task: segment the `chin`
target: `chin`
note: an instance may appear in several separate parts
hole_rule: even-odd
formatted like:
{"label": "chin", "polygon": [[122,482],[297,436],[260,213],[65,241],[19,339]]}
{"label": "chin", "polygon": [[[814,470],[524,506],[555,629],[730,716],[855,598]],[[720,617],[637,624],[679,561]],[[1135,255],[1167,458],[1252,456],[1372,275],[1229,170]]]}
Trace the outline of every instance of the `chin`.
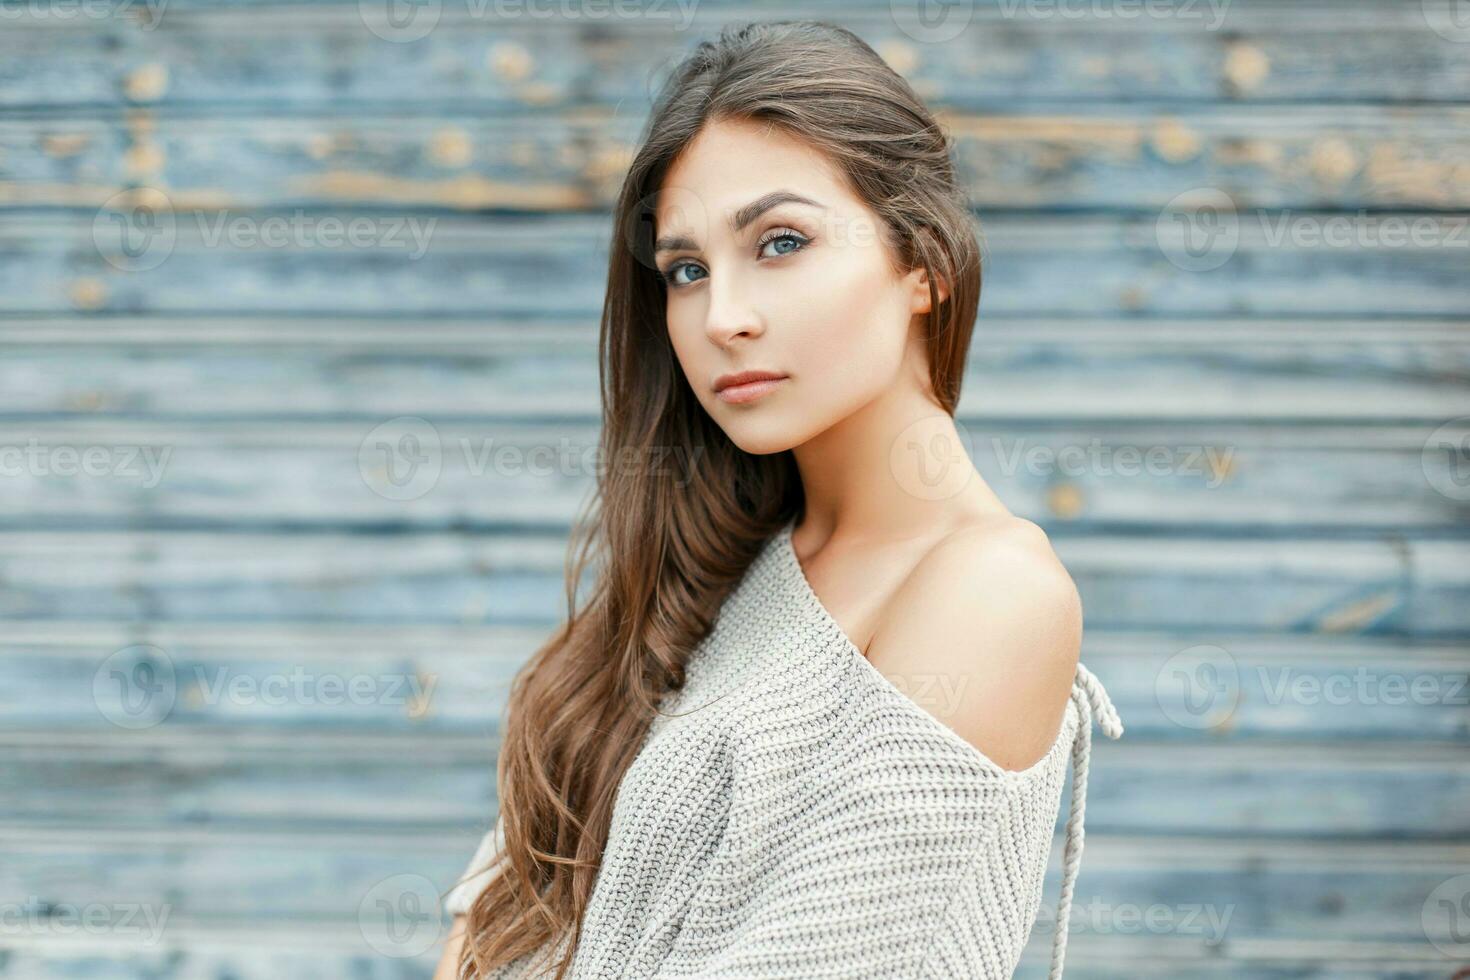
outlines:
{"label": "chin", "polygon": [[748,420],[740,420],[737,424],[723,427],[727,435],[735,445],[743,451],[755,455],[768,455],[792,448],[800,442],[783,426],[764,426],[752,423]]}

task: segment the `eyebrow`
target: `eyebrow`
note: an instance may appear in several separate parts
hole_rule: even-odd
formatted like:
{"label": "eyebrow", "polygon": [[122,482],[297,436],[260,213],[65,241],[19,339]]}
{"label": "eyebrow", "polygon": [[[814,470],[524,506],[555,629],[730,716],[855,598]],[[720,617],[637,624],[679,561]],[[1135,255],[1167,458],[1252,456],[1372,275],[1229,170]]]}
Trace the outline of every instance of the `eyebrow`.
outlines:
{"label": "eyebrow", "polygon": [[[733,231],[737,233],[766,212],[782,204],[789,203],[803,204],[825,210],[823,205],[812,199],[788,190],[778,190],[768,193],[735,211],[730,218],[730,225]],[[683,235],[673,235],[657,238],[654,249],[654,253],[682,250],[697,250],[697,244],[690,237]]]}

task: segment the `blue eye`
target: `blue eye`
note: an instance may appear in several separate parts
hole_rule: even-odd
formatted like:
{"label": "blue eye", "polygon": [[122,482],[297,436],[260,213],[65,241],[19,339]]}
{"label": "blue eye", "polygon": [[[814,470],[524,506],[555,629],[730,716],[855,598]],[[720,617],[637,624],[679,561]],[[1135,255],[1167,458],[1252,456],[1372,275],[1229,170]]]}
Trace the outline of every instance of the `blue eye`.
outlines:
{"label": "blue eye", "polygon": [[763,251],[765,245],[781,242],[792,242],[793,246],[783,251],[778,251],[777,255],[790,254],[803,248],[809,242],[806,238],[794,232],[787,230],[783,230],[762,240],[757,246]]}
{"label": "blue eye", "polygon": [[697,264],[690,262],[678,262],[671,266],[667,272],[660,273],[663,280],[670,285],[677,286],[687,285],[687,282],[677,281],[675,277],[683,270],[689,268],[698,268]]}
{"label": "blue eye", "polygon": [[[765,246],[779,242],[790,243],[788,247],[779,250],[774,254],[764,257],[777,258],[791,254],[807,246],[811,242],[808,238],[789,229],[776,229],[760,240],[756,245],[758,257],[765,255]],[[689,261],[675,262],[666,272],[661,272],[660,276],[665,283],[676,288],[691,284],[689,280],[681,280],[677,278],[680,272],[686,269],[700,269],[699,264]]]}

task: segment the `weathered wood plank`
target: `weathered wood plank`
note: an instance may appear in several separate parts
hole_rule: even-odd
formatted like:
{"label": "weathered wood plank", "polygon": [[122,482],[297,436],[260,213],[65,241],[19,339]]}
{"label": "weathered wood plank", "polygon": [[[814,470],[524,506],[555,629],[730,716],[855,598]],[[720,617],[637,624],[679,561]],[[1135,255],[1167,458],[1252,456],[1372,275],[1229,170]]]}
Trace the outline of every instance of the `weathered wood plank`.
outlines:
{"label": "weathered wood plank", "polygon": [[[483,533],[342,534],[338,533],[82,532],[0,532],[0,571],[10,586],[0,594],[0,615],[30,619],[149,622],[164,620],[223,623],[257,619],[284,622],[553,624],[564,612],[565,534]],[[1098,628],[1351,633],[1449,638],[1470,631],[1470,568],[1463,560],[1463,541],[1393,535],[1382,540],[1337,540],[1314,537],[1057,535],[1053,543],[1083,592],[1091,625]]]}
{"label": "weathered wood plank", "polygon": [[[135,2],[128,16],[109,18],[12,16],[0,34],[0,106],[248,106],[263,103],[308,109],[325,103],[514,110],[582,103],[645,107],[654,82],[683,51],[725,22],[763,15],[748,2],[704,0],[686,17],[684,4],[642,5],[643,17],[618,17],[562,6],[563,17],[521,15],[514,4],[492,9],[481,3],[435,5],[436,27],[420,39],[388,44],[370,30],[357,3],[199,2]],[[945,43],[922,43],[878,0],[835,3],[804,0],[782,6],[783,15],[830,17],[858,32],[927,99],[951,105],[1012,105],[1022,101],[1154,98],[1177,100],[1454,101],[1470,86],[1470,52],[1429,30],[1454,25],[1449,4],[1231,2],[1175,5],[1174,15],[1144,15],[1159,8],[987,2],[964,5],[970,20]]]}
{"label": "weathered wood plank", "polygon": [[[249,733],[441,733],[479,737],[496,730],[511,677],[550,632],[549,627],[466,627],[155,623],[139,628],[125,624],[10,620],[0,651],[0,673],[10,681],[0,691],[0,730],[47,728],[81,734],[119,731],[98,703],[97,677],[115,654],[144,642],[154,648],[155,677],[173,681],[172,702],[142,720],[243,736]],[[1470,645],[1460,641],[1435,644],[1343,635],[1156,634],[1094,629],[1090,613],[1082,657],[1104,681],[1134,738],[1216,743],[1253,739],[1380,738],[1387,740],[1470,740]],[[1188,671],[1213,663],[1220,693],[1218,701],[1186,700]]]}
{"label": "weathered wood plank", "polygon": [[[488,117],[437,113],[398,118],[364,112],[311,117],[161,115],[141,131],[133,121],[44,115],[0,125],[0,206],[97,208],[137,181],[161,188],[177,210],[374,207],[578,211],[611,209],[644,120],[619,108],[582,109],[559,115]],[[978,208],[1160,209],[1185,191],[1210,186],[1229,193],[1237,208],[1464,209],[1470,206],[1470,108],[1439,106],[1393,109],[1373,105],[1252,108],[1129,105],[979,114],[955,110],[940,115],[953,136],[965,188]]]}
{"label": "weathered wood plank", "polygon": [[[287,525],[328,529],[487,530],[515,524],[570,525],[602,469],[596,425],[531,421],[492,415],[472,421],[411,413],[352,422],[130,422],[107,419],[0,425],[7,491],[0,529],[188,529],[273,530]],[[1001,422],[983,413],[959,415],[969,458],[1019,515],[1069,533],[1133,530],[1271,529],[1356,534],[1372,530],[1456,531],[1470,512],[1470,492],[1459,492],[1448,439],[1470,435],[1470,421],[1363,427],[1333,425],[1109,422],[1082,429],[1027,419]],[[701,462],[688,454],[672,454],[648,461],[686,482]],[[408,473],[409,457],[396,448],[404,435],[413,434],[423,480],[395,484],[389,477]],[[1312,475],[1311,491],[1303,489],[1303,472]],[[284,389],[272,382],[259,397]],[[201,382],[200,395],[220,387]]]}
{"label": "weathered wood plank", "polygon": [[[471,423],[411,416],[350,423],[220,423],[74,422],[0,426],[9,490],[0,530],[68,529],[80,521],[92,529],[273,529],[284,526],[349,529],[483,530],[515,523],[569,526],[601,468],[595,427],[487,419]],[[1256,429],[1212,423],[1104,423],[1081,429],[962,415],[967,455],[1019,516],[1070,533],[1124,530],[1278,529],[1399,530],[1454,533],[1465,522],[1470,503],[1451,478],[1456,464],[1443,439],[1470,432],[1470,421],[1363,429],[1278,423]],[[418,432],[424,482],[393,485],[389,473],[408,473],[394,438]],[[671,454],[659,463],[681,481],[699,465],[695,458]],[[1305,466],[1315,478],[1302,483]]]}
{"label": "weathered wood plank", "polygon": [[[363,233],[349,239],[343,225],[328,234],[311,214],[278,215],[279,225],[264,226],[257,215],[237,216],[254,236],[279,234],[284,247],[249,247],[251,237],[233,239],[212,219],[157,225],[132,253],[146,268],[114,250],[106,232],[96,237],[93,218],[26,216],[7,221],[0,236],[0,314],[59,314],[83,310],[112,314],[315,314],[590,318],[603,308],[609,223],[605,214],[481,220],[461,216],[365,215]],[[1470,251],[1470,217],[1378,214],[1362,218],[1334,213],[1277,215],[1245,213],[1232,236],[1212,238],[1202,254],[1218,267],[1192,272],[1180,224],[1149,217],[1092,215],[998,216],[978,223],[987,265],[981,316],[1222,315],[1464,316],[1466,305],[1465,267]]]}
{"label": "weathered wood plank", "polygon": [[[355,921],[360,904],[385,890],[433,892],[447,888],[461,872],[478,834],[407,837],[336,830],[317,834],[228,832],[169,828],[152,831],[46,828],[8,830],[0,870],[0,889],[48,902],[86,902],[104,906],[131,905],[170,912],[169,922],[209,924],[256,920]],[[1422,907],[1434,889],[1449,878],[1470,871],[1470,845],[1444,842],[1410,843],[1320,842],[1114,835],[1088,834],[1086,860],[1073,902],[1084,932],[1101,931],[1083,912],[1147,901],[1177,910],[1207,906],[1218,912],[1214,934],[1194,930],[1186,936],[1205,946],[1250,939],[1349,939],[1419,943],[1426,939],[1448,941],[1448,929],[1423,920]],[[1055,895],[1062,857],[1054,844],[1046,891]]]}
{"label": "weathered wood plank", "polygon": [[[336,923],[245,925],[234,928],[187,923],[170,925],[165,951],[104,937],[10,938],[0,970],[3,980],[95,980],[100,976],[137,976],[155,980],[195,980],[227,976],[235,980],[421,980],[432,968],[438,953],[411,957],[389,957],[369,948],[356,928]],[[1446,955],[1428,943],[1296,939],[1286,940],[1250,939],[1230,941],[1227,948],[1205,947],[1191,937],[1152,932],[1120,917],[1120,927],[1111,934],[1071,934],[1068,941],[1067,976],[1090,980],[1132,980],[1139,977],[1176,979],[1182,976],[1247,980],[1442,980],[1452,967]],[[1028,943],[1017,978],[1046,977],[1050,936],[1037,936]],[[1148,902],[1134,903],[1141,915]]]}
{"label": "weathered wood plank", "polygon": [[[0,343],[8,352],[0,367],[0,417],[268,418],[386,418],[403,415],[532,419],[547,416],[599,419],[595,322],[589,320],[425,321],[226,319],[194,320],[68,317],[0,319]],[[1470,321],[1462,320],[1133,319],[1041,320],[984,316],[974,331],[959,413],[969,419],[1260,419],[1437,420],[1456,417],[1470,405]]]}
{"label": "weathered wood plank", "polygon": [[[51,729],[0,734],[7,762],[0,774],[0,827],[35,825],[81,828],[96,826],[98,798],[107,799],[107,825],[114,830],[176,826],[247,830],[309,831],[348,828],[403,834],[455,831],[495,812],[495,739],[485,736],[225,732],[170,722],[149,731],[60,736]],[[1243,838],[1267,836],[1452,839],[1464,834],[1464,813],[1470,812],[1470,754],[1462,743],[1384,743],[1362,740],[1323,742],[1279,741],[1201,746],[1140,741],[1129,720],[1131,741],[1097,745],[1092,764],[1100,777],[1088,792],[1088,833],[1212,834]]]}

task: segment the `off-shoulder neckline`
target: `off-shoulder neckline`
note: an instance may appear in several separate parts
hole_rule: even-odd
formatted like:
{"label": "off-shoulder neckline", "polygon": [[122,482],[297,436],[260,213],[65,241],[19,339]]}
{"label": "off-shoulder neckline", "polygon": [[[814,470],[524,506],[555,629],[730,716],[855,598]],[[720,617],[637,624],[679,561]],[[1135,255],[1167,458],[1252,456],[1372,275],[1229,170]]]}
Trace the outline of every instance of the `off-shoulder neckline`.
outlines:
{"label": "off-shoulder neckline", "polygon": [[[833,646],[842,650],[844,656],[859,660],[859,668],[869,674],[887,694],[896,698],[923,719],[926,725],[966,753],[984,768],[1013,780],[1025,780],[1046,771],[1055,763],[1057,755],[1069,746],[1069,720],[1078,725],[1082,720],[1074,698],[1069,696],[1056,738],[1043,756],[1025,769],[1011,770],[1000,765],[953,729],[916,702],[873,664],[845,633],[812,587],[796,552],[792,538],[796,521],[794,516],[772,536],[772,545],[796,592],[796,597],[812,622]],[[1079,683],[1074,678],[1073,692]]]}

